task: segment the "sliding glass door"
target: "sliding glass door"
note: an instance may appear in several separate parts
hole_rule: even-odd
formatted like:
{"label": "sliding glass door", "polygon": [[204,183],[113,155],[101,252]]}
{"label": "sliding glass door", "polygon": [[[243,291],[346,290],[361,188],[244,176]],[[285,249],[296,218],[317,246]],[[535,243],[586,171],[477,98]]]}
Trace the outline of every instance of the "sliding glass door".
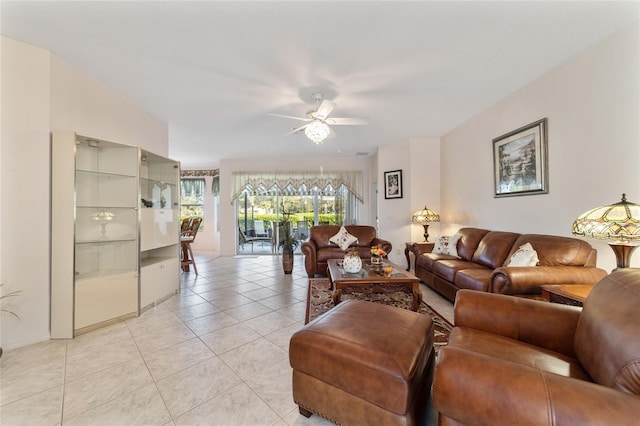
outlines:
{"label": "sliding glass door", "polygon": [[[359,210],[359,201],[342,185],[336,189],[330,186],[322,190],[317,188],[308,188],[303,184],[297,189],[290,185],[281,190],[275,186],[268,188],[261,185],[255,188],[248,186],[236,199],[236,208],[238,224],[237,254],[278,254],[278,244],[284,233],[288,233],[298,240],[300,244],[309,238],[309,229],[316,224],[354,224],[358,222]],[[300,247],[295,251],[300,253]]]}

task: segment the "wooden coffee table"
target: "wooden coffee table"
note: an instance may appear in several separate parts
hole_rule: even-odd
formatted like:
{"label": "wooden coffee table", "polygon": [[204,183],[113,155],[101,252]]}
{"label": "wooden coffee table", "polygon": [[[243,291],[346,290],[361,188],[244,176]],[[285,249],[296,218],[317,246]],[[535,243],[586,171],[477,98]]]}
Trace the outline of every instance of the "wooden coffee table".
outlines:
{"label": "wooden coffee table", "polygon": [[372,267],[368,260],[363,260],[363,268],[357,273],[347,273],[341,266],[341,260],[331,259],[328,262],[328,274],[334,290],[332,295],[334,304],[340,303],[343,291],[348,292],[352,289],[365,292],[380,292],[384,293],[403,290],[411,293],[413,297],[411,308],[413,311],[417,311],[420,305],[422,299],[422,295],[419,285],[420,279],[410,273],[405,271],[402,267],[387,261],[383,264],[392,266],[393,270],[388,277],[379,267]]}

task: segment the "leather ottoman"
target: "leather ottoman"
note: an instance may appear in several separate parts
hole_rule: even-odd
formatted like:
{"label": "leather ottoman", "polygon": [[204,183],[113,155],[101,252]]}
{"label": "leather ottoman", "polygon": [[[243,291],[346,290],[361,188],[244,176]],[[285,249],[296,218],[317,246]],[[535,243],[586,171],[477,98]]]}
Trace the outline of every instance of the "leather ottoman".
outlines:
{"label": "leather ottoman", "polygon": [[433,324],[429,317],[405,309],[359,300],[349,300],[341,303],[291,336],[289,352],[290,364],[293,369],[293,397],[301,413],[307,417],[315,413],[337,424],[413,425],[419,422],[427,402],[433,376],[434,353],[433,346]]}

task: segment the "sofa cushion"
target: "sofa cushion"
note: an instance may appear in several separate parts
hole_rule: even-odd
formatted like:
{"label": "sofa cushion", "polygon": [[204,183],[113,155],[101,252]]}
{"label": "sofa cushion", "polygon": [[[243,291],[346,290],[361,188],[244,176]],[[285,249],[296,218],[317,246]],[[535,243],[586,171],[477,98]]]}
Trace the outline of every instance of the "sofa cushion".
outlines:
{"label": "sofa cushion", "polygon": [[472,261],[488,268],[494,269],[503,265],[512,248],[513,244],[520,234],[510,232],[492,231],[484,235],[473,255]]}
{"label": "sofa cushion", "polygon": [[[332,243],[328,240],[332,237],[340,230],[340,226],[334,225],[323,225],[321,226],[315,226],[310,229],[310,240],[313,241],[318,249],[322,249],[326,247],[331,247]],[[358,241],[355,245],[363,247],[370,247],[374,239],[376,239],[376,231],[375,227],[363,225],[348,225],[344,227],[350,234],[356,237]]]}
{"label": "sofa cushion", "polygon": [[455,259],[444,259],[434,263],[432,271],[435,275],[440,277],[450,282],[455,282],[455,277],[457,272],[461,270],[470,269],[485,269],[485,267],[474,263],[463,260]]}
{"label": "sofa cushion", "polygon": [[457,243],[460,238],[460,234],[456,234],[452,236],[441,236],[436,239],[432,253],[438,254],[442,254],[458,257],[457,250]]}
{"label": "sofa cushion", "polygon": [[432,272],[434,263],[441,260],[455,260],[457,257],[447,255],[432,253],[423,253],[417,257],[415,261],[416,265],[416,268],[421,268],[427,271]]}
{"label": "sofa cushion", "polygon": [[538,265],[539,259],[537,253],[529,242],[523,245],[511,255],[506,265],[508,267],[529,267]]}
{"label": "sofa cushion", "polygon": [[[335,246],[324,248],[318,251],[316,255],[316,261],[320,263],[324,263],[326,264],[329,259],[341,259],[345,256],[345,252],[340,248]],[[367,247],[351,246],[349,250],[356,251],[359,257],[363,259],[370,259],[370,248]]]}
{"label": "sofa cushion", "polygon": [[618,269],[595,285],[584,304],[575,334],[574,347],[577,357],[596,383],[640,396],[640,314],[638,313],[640,297],[640,269]]}
{"label": "sofa cushion", "polygon": [[480,242],[485,235],[491,231],[475,228],[461,228],[456,232],[461,236],[457,245],[457,253],[460,258],[467,261],[472,261],[473,256]]}
{"label": "sofa cushion", "polygon": [[340,247],[345,252],[349,247],[349,246],[358,241],[357,237],[354,236],[349,233],[343,225],[336,234],[329,239],[330,242]]}
{"label": "sofa cushion", "polygon": [[492,270],[488,268],[483,268],[481,269],[466,269],[458,271],[455,277],[455,285],[460,289],[469,289],[481,291],[488,291]]}
{"label": "sofa cushion", "polygon": [[533,345],[504,336],[467,327],[455,327],[449,337],[448,346],[469,350],[478,353],[524,365],[563,376],[582,380],[591,381],[589,374],[581,366],[577,359]]}

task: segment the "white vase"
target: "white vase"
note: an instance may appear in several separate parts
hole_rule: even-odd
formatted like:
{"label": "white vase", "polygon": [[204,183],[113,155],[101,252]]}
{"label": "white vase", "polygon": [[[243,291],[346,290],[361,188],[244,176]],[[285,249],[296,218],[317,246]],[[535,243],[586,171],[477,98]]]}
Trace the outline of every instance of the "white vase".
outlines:
{"label": "white vase", "polygon": [[348,273],[356,273],[360,271],[362,267],[362,261],[360,257],[356,255],[357,256],[349,255],[345,255],[343,262],[343,269]]}

